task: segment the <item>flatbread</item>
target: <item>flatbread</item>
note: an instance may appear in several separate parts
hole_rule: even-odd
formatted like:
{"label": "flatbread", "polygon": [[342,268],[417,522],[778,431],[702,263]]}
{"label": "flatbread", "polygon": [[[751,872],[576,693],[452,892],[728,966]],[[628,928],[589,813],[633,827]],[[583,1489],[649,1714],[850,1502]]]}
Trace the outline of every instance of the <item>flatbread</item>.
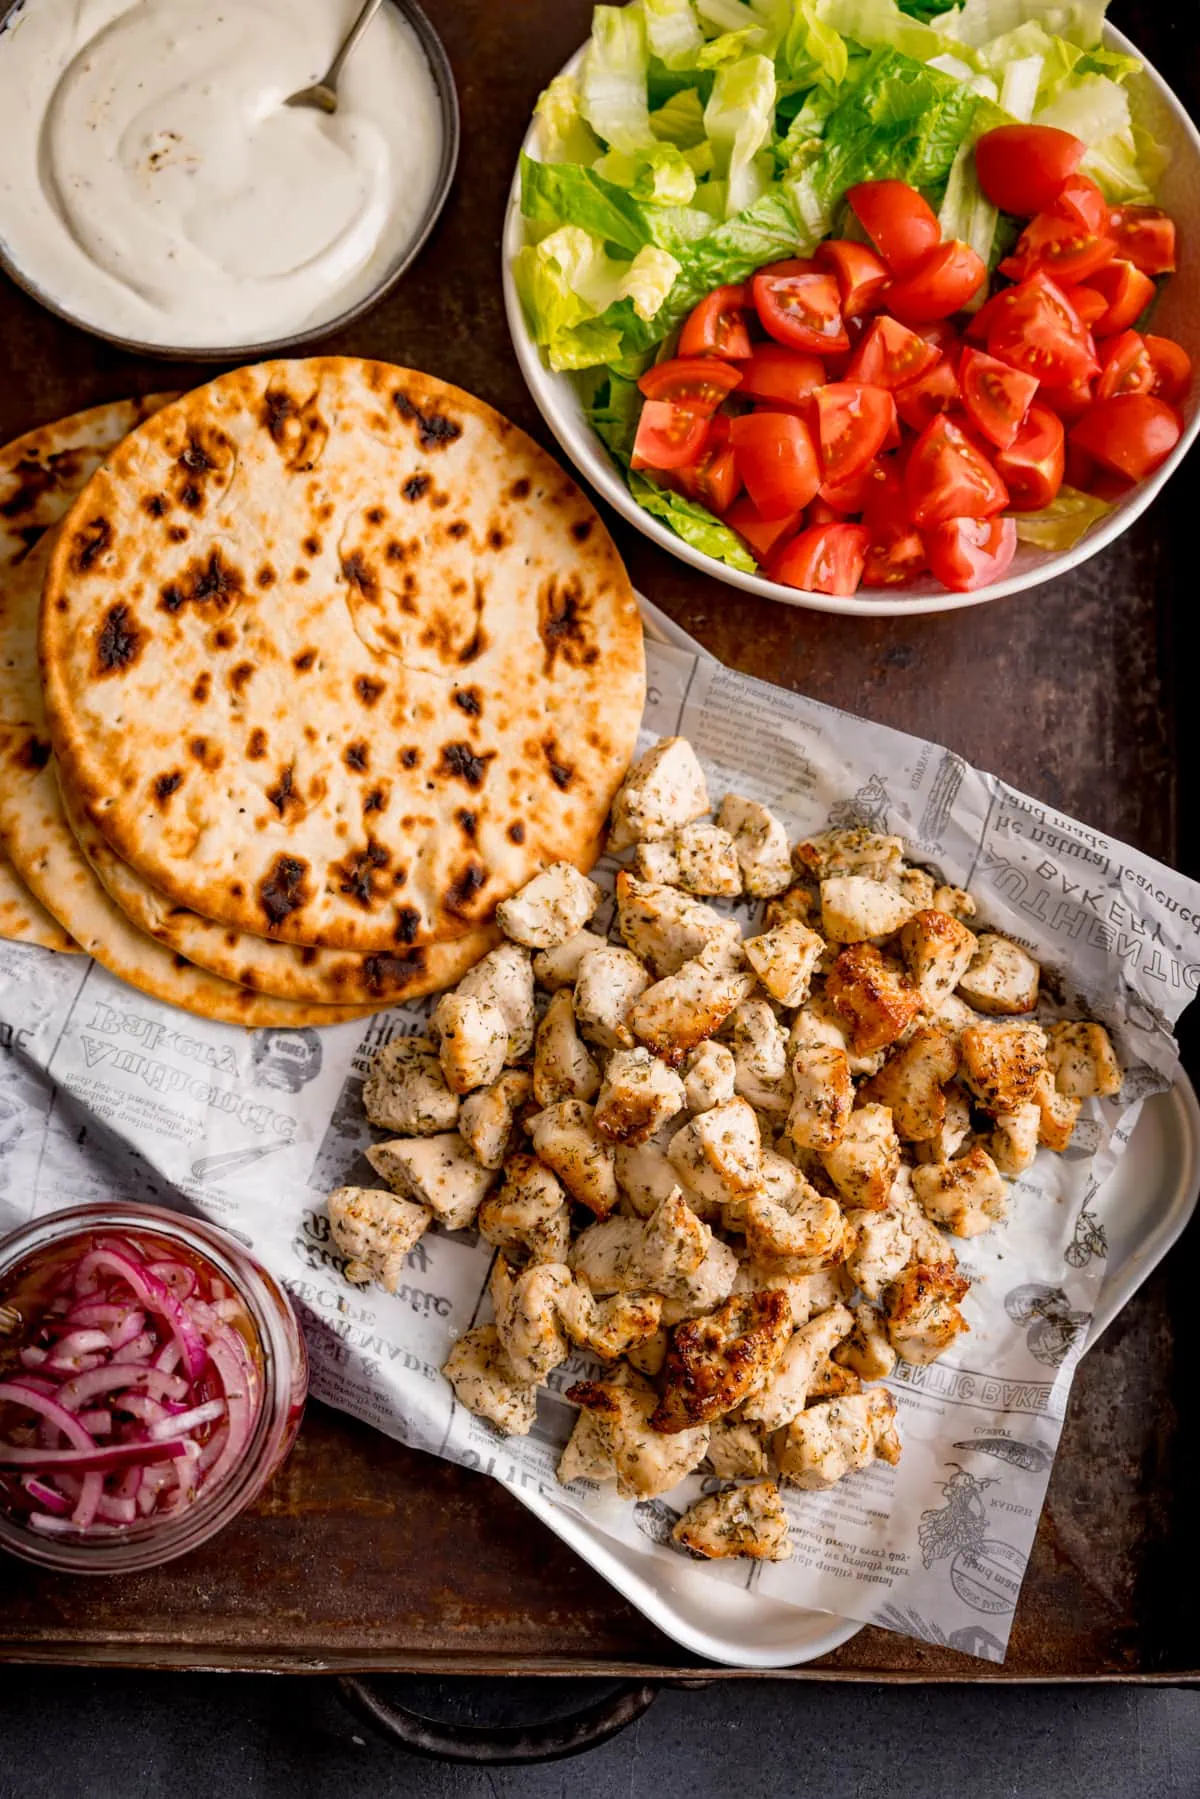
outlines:
{"label": "flatbread", "polygon": [[550,860],[594,861],[609,804],[633,751],[644,698],[644,652],[636,601],[613,544],[589,501],[537,445],[481,402],[426,375],[352,358],[324,358],[239,369],[182,398],[129,436],[81,494],[56,544],[47,579],[40,638],[49,732],[70,788],[116,853],[173,903],[259,936],[368,953],[458,938],[490,917],[495,905]]}
{"label": "flatbread", "polygon": [[66,953],[78,953],[78,946],[37,901],[20,880],[5,854],[0,850],[0,937]]}
{"label": "flatbread", "polygon": [[50,745],[27,731],[4,725],[0,729],[0,841],[22,879],[37,898],[87,954],[139,991],[204,1018],[256,1028],[281,1028],[331,1024],[370,1014],[372,1007],[320,1007],[267,997],[230,983],[185,961],[138,931],[111,902],[80,849],[63,813]]}

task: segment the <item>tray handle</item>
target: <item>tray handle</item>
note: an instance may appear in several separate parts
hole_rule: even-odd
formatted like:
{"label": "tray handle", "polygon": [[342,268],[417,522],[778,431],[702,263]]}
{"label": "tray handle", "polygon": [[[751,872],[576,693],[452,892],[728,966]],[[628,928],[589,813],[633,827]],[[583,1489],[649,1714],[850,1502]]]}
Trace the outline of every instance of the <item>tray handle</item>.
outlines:
{"label": "tray handle", "polygon": [[492,1766],[550,1762],[581,1754],[608,1741],[647,1712],[661,1690],[659,1683],[628,1682],[570,1715],[541,1724],[485,1726],[451,1724],[429,1719],[382,1696],[374,1684],[357,1676],[342,1676],[336,1680],[340,1696],[362,1720],[412,1753],[448,1762]]}

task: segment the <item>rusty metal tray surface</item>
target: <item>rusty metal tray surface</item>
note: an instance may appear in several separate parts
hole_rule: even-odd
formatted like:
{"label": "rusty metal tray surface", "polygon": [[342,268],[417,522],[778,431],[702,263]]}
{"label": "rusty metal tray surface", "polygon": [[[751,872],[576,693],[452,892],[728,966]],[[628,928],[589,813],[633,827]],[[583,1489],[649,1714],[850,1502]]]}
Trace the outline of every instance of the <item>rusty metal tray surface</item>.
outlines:
{"label": "rusty metal tray surface", "polygon": [[[117,1583],[63,1580],[9,1562],[0,1568],[0,1660],[326,1672],[360,1670],[743,1677],[670,1642],[495,1482],[410,1451],[351,1420],[312,1406],[294,1458],[257,1508],[217,1542],[182,1564]],[[978,765],[1166,861],[1195,872],[1195,836],[1181,841],[1179,785],[1197,765],[1195,705],[1179,706],[1186,665],[1175,650],[1176,622],[1192,604],[1186,474],[1116,544],[1056,586],[971,612],[934,618],[856,619],[797,613],[732,591],[668,558],[638,535],[613,526],[639,589],[724,662],[846,709],[947,743]],[[1200,1292],[1200,1230],[1194,1223],[1084,1359],[1004,1668],[975,1662],[948,1648],[867,1628],[793,1677],[911,1681],[1200,1680],[1194,1625],[1200,1604],[1200,1459],[1188,1448],[1200,1425],[1188,1327]],[[464,116],[459,180],[440,225],[413,271],[380,309],[322,347],[424,367],[477,393],[547,442],[510,349],[496,267],[509,174],[540,86],[587,34],[589,0],[427,0],[454,67]],[[5,440],[39,422],[112,397],[206,378],[205,368],[146,362],[71,331],[6,282],[0,292],[5,378],[0,387],[0,428]],[[1188,10],[1113,0],[1112,18],[1172,79],[1195,114],[1200,84]],[[1196,1027],[1185,1030],[1185,1060],[1196,1073]]]}

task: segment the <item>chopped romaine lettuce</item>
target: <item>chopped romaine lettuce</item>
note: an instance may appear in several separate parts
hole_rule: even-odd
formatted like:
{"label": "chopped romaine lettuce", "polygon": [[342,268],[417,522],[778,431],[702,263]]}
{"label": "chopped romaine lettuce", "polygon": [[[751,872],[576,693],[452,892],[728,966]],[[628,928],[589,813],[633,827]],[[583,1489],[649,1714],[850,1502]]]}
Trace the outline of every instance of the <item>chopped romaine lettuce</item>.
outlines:
{"label": "chopped romaine lettuce", "polygon": [[668,69],[690,69],[696,66],[696,57],[704,42],[703,32],[691,0],[643,0],[646,34],[650,53]]}
{"label": "chopped romaine lettuce", "polygon": [[716,172],[726,183],[726,214],[735,215],[760,198],[768,182],[758,158],[771,137],[776,89],[774,63],[767,57],[756,53],[719,68],[704,115],[706,131],[712,145]]}
{"label": "chopped romaine lettuce", "polygon": [[676,92],[658,109],[650,114],[650,122],[656,138],[686,150],[705,145],[704,102],[697,87],[687,87]]}
{"label": "chopped romaine lettuce", "polygon": [[1036,512],[1014,514],[1018,539],[1039,548],[1056,551],[1070,550],[1079,542],[1090,528],[1113,509],[1109,503],[1064,484],[1049,506]]}
{"label": "chopped romaine lettuce", "polygon": [[579,111],[579,82],[574,76],[558,75],[540,96],[535,112],[539,122],[538,143],[541,160],[550,163],[566,162],[589,165],[602,155],[602,146]]}
{"label": "chopped romaine lettuce", "polygon": [[636,471],[629,475],[630,492],[644,510],[661,519],[685,542],[690,546],[742,572],[755,573],[758,565],[740,538],[725,524],[701,505],[676,492],[659,487]]}
{"label": "chopped romaine lettuce", "polygon": [[614,150],[608,152],[592,165],[595,174],[630,193],[636,199],[671,206],[687,206],[694,198],[697,182],[696,171],[684,153],[672,144],[657,142],[652,147],[632,153]]}
{"label": "chopped romaine lettuce", "polygon": [[594,8],[591,39],[582,64],[580,110],[593,131],[612,148],[632,152],[655,141],[649,122],[647,83],[648,52],[644,14],[639,4],[624,6],[598,6]]}

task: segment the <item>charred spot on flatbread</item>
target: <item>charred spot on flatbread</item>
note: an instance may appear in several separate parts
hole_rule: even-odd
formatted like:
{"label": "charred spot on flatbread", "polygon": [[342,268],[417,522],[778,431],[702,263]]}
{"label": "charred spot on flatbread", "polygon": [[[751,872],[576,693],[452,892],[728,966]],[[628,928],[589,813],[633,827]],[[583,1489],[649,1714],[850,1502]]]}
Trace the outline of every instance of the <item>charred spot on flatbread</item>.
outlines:
{"label": "charred spot on flatbread", "polygon": [[207,422],[193,421],[177,451],[166,481],[167,498],[195,514],[205,511],[210,500],[227,487],[236,461],[236,452],[231,439],[217,426]]}
{"label": "charred spot on flatbread", "polygon": [[393,402],[401,418],[415,424],[419,441],[422,448],[428,451],[442,448],[462,436],[463,426],[444,414],[436,411],[423,411],[402,388],[393,391]]}
{"label": "charred spot on flatbread", "polygon": [[97,515],[74,531],[71,542],[70,563],[75,574],[86,574],[111,545],[113,537],[113,526],[105,515]]}
{"label": "charred spot on flatbread", "polygon": [[418,501],[427,491],[431,482],[431,477],[427,474],[422,473],[410,477],[402,486],[401,491],[404,499],[412,503]]}
{"label": "charred spot on flatbread", "polygon": [[12,759],[19,766],[33,772],[39,772],[46,767],[52,754],[52,748],[49,743],[32,733],[28,738],[23,740]]}
{"label": "charred spot on flatbread", "polygon": [[542,586],[538,594],[539,633],[545,652],[543,673],[548,677],[553,676],[556,660],[559,656],[573,669],[594,664],[599,653],[594,642],[590,622],[592,603],[578,574],[574,573],[567,577],[551,576]]}
{"label": "charred spot on flatbread", "polygon": [[472,858],[458,871],[447,888],[443,901],[445,910],[456,916],[469,917],[473,915],[473,903],[487,880],[487,870],[478,859]]}
{"label": "charred spot on flatbread", "polygon": [[414,948],[403,953],[379,952],[366,956],[361,963],[362,982],[367,991],[376,995],[388,994],[394,998],[400,998],[405,988],[425,976],[428,960],[424,948]]}
{"label": "charred spot on flatbread", "polygon": [[66,450],[45,457],[20,457],[9,470],[10,488],[0,505],[0,517],[11,520],[33,510],[45,496],[59,490],[69,492],[75,485],[81,464],[78,451]]}
{"label": "charred spot on flatbread", "polygon": [[341,568],[345,580],[367,599],[374,599],[378,592],[378,582],[362,555],[356,551],[342,557]]}
{"label": "charred spot on flatbread", "polygon": [[565,792],[570,788],[574,780],[576,771],[574,765],[566,761],[559,750],[557,737],[553,735],[543,738],[541,747],[551,779],[559,790]]}
{"label": "charred spot on flatbread", "polygon": [[482,712],[482,699],[478,687],[474,687],[454,690],[451,696],[453,703],[469,717],[478,718]]}
{"label": "charred spot on flatbread", "polygon": [[321,414],[316,391],[301,400],[283,385],[271,384],[263,396],[260,419],[288,468],[294,472],[307,472],[316,466],[325,450],[330,428]]}
{"label": "charred spot on flatbread", "polygon": [[187,605],[211,610],[218,614],[228,613],[246,596],[241,572],[224,554],[219,545],[214,545],[207,554],[194,558],[180,576],[164,584],[160,591],[158,609],[173,615],[178,613]]}
{"label": "charred spot on flatbread", "polygon": [[390,884],[382,879],[382,871],[387,869],[392,860],[391,853],[375,839],[369,838],[365,846],[342,862],[333,864],[332,869],[340,892],[351,897],[364,909],[371,910],[386,894]]}
{"label": "charred spot on flatbread", "polygon": [[267,752],[268,740],[266,732],[260,727],[256,727],[250,732],[246,745],[246,756],[251,761],[258,761],[264,758]]}
{"label": "charred spot on flatbread", "polygon": [[93,672],[99,679],[123,672],[136,662],[147,640],[147,635],[139,625],[130,608],[122,602],[110,607],[96,636]]}
{"label": "charred spot on flatbread", "polygon": [[276,926],[310,903],[312,896],[308,863],[300,857],[280,854],[276,857],[267,873],[258,884],[257,893],[261,909],[272,926]]}
{"label": "charred spot on flatbread", "polygon": [[469,744],[452,742],[442,746],[437,773],[463,781],[473,790],[481,789],[487,777],[488,763],[494,759],[496,752],[488,752],[481,756],[475,753]]}
{"label": "charred spot on flatbread", "polygon": [[183,773],[177,769],[167,773],[163,773],[154,778],[153,789],[156,800],[161,804],[165,804],[180,787],[184,778]]}
{"label": "charred spot on flatbread", "polygon": [[370,753],[368,744],[364,741],[358,740],[347,745],[343,753],[343,759],[347,767],[356,772],[366,772],[369,767]]}
{"label": "charred spot on flatbread", "polygon": [[364,706],[371,708],[375,706],[385,689],[384,683],[368,675],[360,675],[355,678],[354,689],[358,698]]}

